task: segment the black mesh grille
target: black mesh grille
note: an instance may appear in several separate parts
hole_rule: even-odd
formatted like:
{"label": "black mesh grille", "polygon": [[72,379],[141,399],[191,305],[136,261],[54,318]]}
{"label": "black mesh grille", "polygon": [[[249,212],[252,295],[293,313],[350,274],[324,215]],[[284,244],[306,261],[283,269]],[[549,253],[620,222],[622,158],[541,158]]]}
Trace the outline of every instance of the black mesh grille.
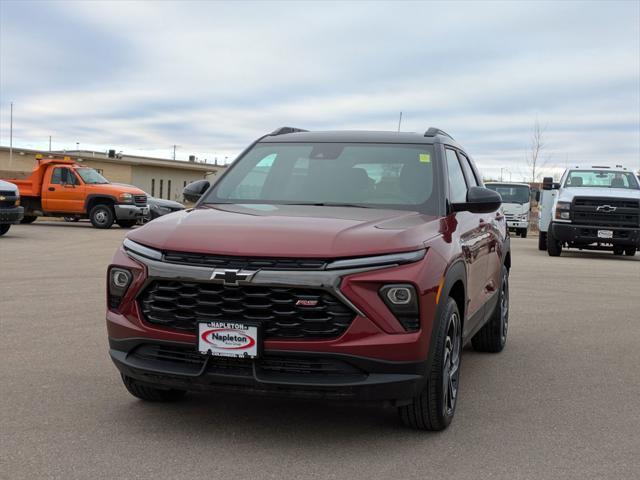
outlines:
{"label": "black mesh grille", "polygon": [[619,227],[636,227],[640,226],[640,201],[631,199],[575,197],[573,204],[572,219],[577,224],[600,226]]}
{"label": "black mesh grille", "polygon": [[[315,339],[338,337],[345,331],[354,318],[354,313],[345,305],[330,293],[321,290],[279,287],[241,286],[236,287],[210,283],[184,282],[158,280],[150,284],[142,293],[139,300],[143,314],[147,322],[171,328],[196,332],[198,321],[241,321],[256,322],[262,324],[264,338]],[[299,305],[301,299],[307,305]]]}
{"label": "black mesh grille", "polygon": [[173,252],[166,252],[164,255],[165,262],[198,266],[206,266],[218,268],[241,269],[267,269],[290,270],[320,270],[324,268],[327,260],[311,259],[271,258],[227,256],[211,255],[193,253]]}
{"label": "black mesh grille", "polygon": [[0,200],[0,207],[6,208],[9,207],[13,207],[18,197],[17,198],[16,192],[12,191],[0,191],[0,197],[5,197],[5,199],[4,200]]}

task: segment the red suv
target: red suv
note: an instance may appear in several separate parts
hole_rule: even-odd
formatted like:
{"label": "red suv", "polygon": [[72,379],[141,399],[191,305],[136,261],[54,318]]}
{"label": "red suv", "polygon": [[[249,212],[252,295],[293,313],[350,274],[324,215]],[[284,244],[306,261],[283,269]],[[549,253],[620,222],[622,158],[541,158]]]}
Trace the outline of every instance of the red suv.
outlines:
{"label": "red suv", "polygon": [[186,186],[185,198],[197,201],[195,208],[166,215],[128,234],[108,270],[107,323],[111,355],[130,394],[148,401],[169,401],[181,398],[188,390],[228,390],[328,398],[384,401],[398,408],[402,420],[413,428],[441,431],[452,421],[458,396],[462,346],[469,340],[478,351],[500,352],[505,344],[508,327],[510,246],[499,194],[485,188],[471,159],[449,135],[433,127],[424,134],[385,132],[312,132],[284,127],[253,142],[213,186],[204,180]]}

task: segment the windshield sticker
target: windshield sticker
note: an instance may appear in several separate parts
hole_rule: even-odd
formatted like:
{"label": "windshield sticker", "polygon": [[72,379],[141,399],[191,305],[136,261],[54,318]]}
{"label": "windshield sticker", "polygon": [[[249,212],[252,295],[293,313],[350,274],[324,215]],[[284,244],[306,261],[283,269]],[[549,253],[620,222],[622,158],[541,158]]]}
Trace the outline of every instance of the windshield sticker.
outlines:
{"label": "windshield sticker", "polygon": [[420,154],[419,155],[419,159],[420,163],[430,163],[430,154],[428,153],[422,153]]}

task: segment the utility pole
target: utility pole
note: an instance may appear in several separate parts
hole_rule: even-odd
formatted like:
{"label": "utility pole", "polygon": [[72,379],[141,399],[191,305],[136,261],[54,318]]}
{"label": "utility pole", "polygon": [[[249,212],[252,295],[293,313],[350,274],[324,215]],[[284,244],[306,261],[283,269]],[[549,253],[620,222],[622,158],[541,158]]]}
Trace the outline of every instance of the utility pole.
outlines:
{"label": "utility pole", "polygon": [[11,167],[12,163],[12,155],[13,157],[12,142],[13,122],[13,102],[11,102],[10,105],[10,139],[9,160],[9,164]]}
{"label": "utility pole", "polygon": [[79,142],[76,142],[76,150],[79,151]]}
{"label": "utility pole", "polygon": [[51,142],[52,138],[50,134],[49,139],[49,147],[48,151],[51,152],[52,150],[51,146]]}
{"label": "utility pole", "polygon": [[173,148],[173,160],[176,160],[176,146],[174,143]]}
{"label": "utility pole", "polygon": [[398,133],[400,132],[402,119],[402,112],[401,110],[399,116],[398,129]]}

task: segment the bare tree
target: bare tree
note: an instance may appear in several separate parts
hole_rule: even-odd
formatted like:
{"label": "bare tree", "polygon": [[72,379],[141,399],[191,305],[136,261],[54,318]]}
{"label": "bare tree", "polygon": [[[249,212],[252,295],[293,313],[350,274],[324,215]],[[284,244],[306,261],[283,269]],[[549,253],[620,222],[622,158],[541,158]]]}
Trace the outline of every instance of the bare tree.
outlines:
{"label": "bare tree", "polygon": [[525,154],[528,167],[531,174],[531,182],[536,182],[540,174],[538,171],[546,165],[546,160],[541,159],[546,146],[544,135],[547,127],[542,127],[536,118],[532,131],[529,149]]}

